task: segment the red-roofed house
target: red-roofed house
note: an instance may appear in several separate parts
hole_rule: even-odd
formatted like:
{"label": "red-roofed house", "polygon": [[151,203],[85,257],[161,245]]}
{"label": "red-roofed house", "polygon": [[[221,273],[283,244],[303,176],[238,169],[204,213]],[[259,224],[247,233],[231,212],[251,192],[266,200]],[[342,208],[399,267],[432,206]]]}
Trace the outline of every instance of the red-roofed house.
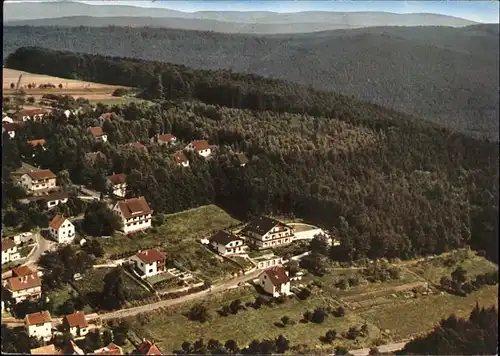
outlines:
{"label": "red-roofed house", "polygon": [[111,343],[107,346],[99,349],[94,350],[93,354],[96,355],[123,355],[123,353],[122,348],[117,345],[113,343]]}
{"label": "red-roofed house", "polygon": [[122,222],[122,231],[126,234],[135,232],[147,229],[151,227],[151,216],[153,212],[144,197],[140,196],[140,197],[122,200],[117,202],[113,208],[114,213],[118,215]]}
{"label": "red-roofed house", "polygon": [[127,185],[126,184],[126,174],[122,173],[118,173],[120,174],[114,174],[110,176],[107,177],[108,181],[108,183],[113,191],[113,194],[118,197],[125,197]]}
{"label": "red-roofed house", "polygon": [[44,146],[46,144],[46,140],[44,139],[35,139],[33,140],[28,140],[27,143],[33,147],[41,146],[41,147],[45,149]]}
{"label": "red-roofed house", "polygon": [[66,330],[70,332],[73,337],[80,337],[85,336],[88,332],[88,325],[85,314],[80,311],[73,313],[65,316],[63,320],[63,324]]}
{"label": "red-roofed house", "polygon": [[158,134],[154,136],[151,140],[151,142],[155,142],[159,144],[160,145],[173,145],[176,143],[177,139],[174,135],[170,133],[165,133],[167,134]]}
{"label": "red-roofed house", "polygon": [[2,239],[2,263],[6,263],[20,259],[20,254],[17,249],[17,245],[15,243],[12,239]]}
{"label": "red-roofed house", "polygon": [[26,121],[30,120],[35,121],[39,121],[43,119],[46,115],[50,113],[50,111],[46,109],[38,108],[34,109],[26,109],[19,112],[14,115],[15,118],[20,121]]}
{"label": "red-roofed house", "polygon": [[40,312],[32,313],[26,315],[24,321],[25,328],[29,336],[32,337],[40,338],[46,341],[50,340],[52,336],[52,321],[50,313],[47,311]]}
{"label": "red-roofed house", "polygon": [[31,274],[18,277],[18,276],[9,278],[5,287],[8,292],[11,296],[17,303],[28,298],[39,298],[41,295],[41,289],[42,283],[40,278],[36,272]]}
{"label": "red-roofed house", "polygon": [[89,131],[92,135],[94,138],[96,142],[107,142],[107,136],[103,131],[101,127],[91,127],[90,126]]}
{"label": "red-roofed house", "polygon": [[134,263],[137,268],[142,271],[144,277],[149,277],[165,272],[166,268],[165,259],[165,254],[159,251],[155,250],[145,250],[143,251],[139,250],[135,255],[130,258],[130,261]]}
{"label": "red-roofed house", "polygon": [[134,352],[134,354],[145,355],[162,355],[161,351],[159,349],[156,345],[156,344],[148,340],[144,339],[143,340],[141,344],[140,344]]}
{"label": "red-roofed house", "polygon": [[290,295],[290,280],[288,276],[288,272],[286,270],[283,266],[276,266],[267,269],[262,272],[258,277],[259,283],[266,293],[267,292],[275,297],[279,297],[281,295]]}
{"label": "red-roofed house", "polygon": [[37,171],[31,171],[22,175],[21,180],[21,184],[27,191],[35,192],[43,190],[52,189],[56,187],[56,175],[49,170],[41,170]]}
{"label": "red-roofed house", "polygon": [[188,167],[189,165],[189,161],[183,151],[178,151],[172,155],[172,157],[174,161],[177,165],[181,165],[184,167]]}
{"label": "red-roofed house", "polygon": [[211,155],[211,150],[210,146],[206,140],[194,140],[196,141],[192,141],[189,145],[187,145],[185,149],[189,150],[193,150],[197,152],[200,155],[205,158]]}
{"label": "red-roofed house", "polygon": [[68,219],[61,215],[56,215],[49,224],[49,232],[52,237],[55,238],[58,243],[70,243],[74,240],[75,236],[75,227]]}

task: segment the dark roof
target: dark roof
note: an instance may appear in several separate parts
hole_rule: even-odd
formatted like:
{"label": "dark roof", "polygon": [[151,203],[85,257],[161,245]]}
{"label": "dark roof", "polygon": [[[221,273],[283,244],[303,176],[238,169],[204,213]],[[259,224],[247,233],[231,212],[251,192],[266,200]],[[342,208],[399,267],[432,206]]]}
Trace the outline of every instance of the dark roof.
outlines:
{"label": "dark roof", "polygon": [[121,184],[126,182],[126,174],[122,173],[118,173],[120,174],[114,174],[110,176],[108,176],[108,180],[113,184]]}
{"label": "dark roof", "polygon": [[162,355],[161,351],[160,351],[156,345],[148,340],[143,340],[143,342],[137,347],[136,352],[141,355]]}
{"label": "dark roof", "polygon": [[277,225],[279,225],[286,226],[286,225],[275,219],[274,219],[267,217],[262,216],[252,220],[251,222],[246,225],[242,232],[251,231],[256,233],[260,235],[263,235],[270,231],[271,229]]}
{"label": "dark roof", "polygon": [[19,128],[23,126],[23,123],[21,122],[11,122],[13,123],[7,122],[3,122],[2,124],[3,128],[4,128],[8,131],[14,131]]}
{"label": "dark roof", "polygon": [[209,240],[215,242],[219,244],[226,245],[231,242],[234,241],[242,240],[242,239],[235,235],[222,230],[220,231],[219,231],[210,238]]}
{"label": "dark roof", "polygon": [[183,162],[189,161],[188,160],[188,159],[184,153],[183,151],[176,151],[172,156],[173,159],[175,163],[180,164]]}
{"label": "dark roof", "polygon": [[69,197],[68,193],[64,191],[56,191],[46,195],[40,196],[33,196],[26,198],[30,201],[41,201],[39,200],[48,201],[52,201],[66,199]]}
{"label": "dark roof", "polygon": [[262,273],[267,275],[274,286],[276,286],[289,282],[289,277],[287,276],[285,268],[282,266],[276,266],[265,270],[265,271]]}
{"label": "dark roof", "polygon": [[151,214],[152,211],[144,197],[141,196],[136,198],[126,199],[118,202],[118,206],[124,217],[128,219],[134,215],[138,215]]}
{"label": "dark roof", "polygon": [[236,156],[240,164],[245,164],[249,162],[249,161],[245,154],[243,153],[238,153]]}

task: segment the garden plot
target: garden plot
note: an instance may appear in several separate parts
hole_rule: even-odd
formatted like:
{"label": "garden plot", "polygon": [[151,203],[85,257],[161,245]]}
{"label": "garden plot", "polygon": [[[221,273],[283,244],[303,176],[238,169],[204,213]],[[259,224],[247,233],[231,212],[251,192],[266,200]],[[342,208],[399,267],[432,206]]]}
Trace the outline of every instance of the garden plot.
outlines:
{"label": "garden plot", "polygon": [[154,287],[156,291],[160,293],[167,292],[183,288],[201,281],[189,272],[184,272],[176,268],[169,268],[166,272],[153,276],[147,278],[147,281]]}

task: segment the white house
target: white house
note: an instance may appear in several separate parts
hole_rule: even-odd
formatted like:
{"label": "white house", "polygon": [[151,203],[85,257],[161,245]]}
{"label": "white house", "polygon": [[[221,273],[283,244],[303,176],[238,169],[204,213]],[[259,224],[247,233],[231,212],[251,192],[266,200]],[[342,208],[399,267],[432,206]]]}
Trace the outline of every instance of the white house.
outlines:
{"label": "white house", "polygon": [[209,239],[211,247],[215,250],[220,254],[225,256],[241,254],[245,254],[247,249],[243,239],[231,233],[224,231],[219,231]]}
{"label": "white house", "polygon": [[201,156],[206,158],[207,157],[211,155],[211,149],[207,140],[195,140],[188,144],[185,149],[187,150],[191,150],[195,151]]}
{"label": "white house", "polygon": [[189,165],[189,161],[183,151],[178,151],[172,155],[172,157],[175,163],[184,167],[188,167]]}
{"label": "white house", "polygon": [[273,254],[267,254],[269,255],[260,256],[252,259],[253,261],[256,265],[258,269],[264,269],[276,266],[281,266],[283,263],[283,258],[275,255]]}
{"label": "white house", "polygon": [[259,285],[263,288],[265,292],[277,297],[281,295],[290,295],[290,280],[288,276],[288,273],[283,266],[275,266],[277,267],[272,267],[265,270],[258,276]]}
{"label": "white house", "polygon": [[258,217],[245,226],[245,227],[240,233],[248,238],[247,241],[253,247],[257,249],[264,249],[291,243],[294,238],[294,229],[291,227],[277,220],[266,217]]}
{"label": "white house", "polygon": [[40,338],[46,341],[50,340],[52,336],[52,321],[50,313],[47,311],[40,312],[32,313],[26,315],[24,321],[25,328],[29,336],[32,337]]}
{"label": "white house", "polygon": [[49,170],[41,170],[37,171],[33,171],[23,174],[21,178],[21,184],[26,190],[30,192],[34,192],[53,189],[56,187],[56,175]]}
{"label": "white house", "polygon": [[75,236],[75,227],[68,219],[61,215],[56,215],[49,224],[49,232],[52,237],[59,243],[70,243],[74,240]]}
{"label": "white house", "polygon": [[17,250],[17,246],[13,240],[9,239],[2,239],[2,264],[21,259],[19,251]]}
{"label": "white house", "polygon": [[143,275],[147,277],[153,276],[165,272],[166,268],[165,258],[165,254],[159,251],[155,250],[147,250],[141,251],[140,249],[134,256],[130,257],[130,261],[134,263],[137,268],[142,271]]}
{"label": "white house", "polygon": [[69,331],[72,336],[76,338],[77,337],[81,337],[85,336],[88,332],[88,323],[85,315],[82,311],[77,311],[77,312],[67,315],[63,318],[63,323],[65,330]]}
{"label": "white house", "polygon": [[68,199],[68,195],[66,192],[62,191],[57,191],[47,195],[39,196],[34,196],[21,200],[21,202],[26,202],[26,203],[38,201],[43,201],[46,205],[47,208],[50,209],[60,204],[64,204],[67,203]]}
{"label": "white house", "polygon": [[152,142],[156,142],[157,143],[160,145],[175,145],[177,141],[177,137],[170,133],[165,133],[167,134],[158,134],[154,136],[151,140]]}
{"label": "white house", "polygon": [[112,210],[121,220],[122,226],[121,230],[126,234],[135,232],[147,229],[151,227],[151,216],[153,212],[143,196],[140,197],[122,200],[117,202],[114,206]]}
{"label": "white house", "polygon": [[107,142],[107,135],[105,134],[104,133],[101,127],[90,127],[89,130],[95,140],[95,142]]}
{"label": "white house", "polygon": [[113,192],[114,195],[118,197],[125,197],[126,193],[127,184],[126,183],[126,174],[122,173],[118,173],[120,174],[114,174],[110,176],[107,177],[108,183]]}
{"label": "white house", "polygon": [[15,300],[16,303],[20,302],[26,299],[36,299],[40,298],[42,292],[41,289],[42,283],[40,278],[37,272],[33,272],[33,273],[20,276],[15,276],[8,279],[5,287],[11,298]]}

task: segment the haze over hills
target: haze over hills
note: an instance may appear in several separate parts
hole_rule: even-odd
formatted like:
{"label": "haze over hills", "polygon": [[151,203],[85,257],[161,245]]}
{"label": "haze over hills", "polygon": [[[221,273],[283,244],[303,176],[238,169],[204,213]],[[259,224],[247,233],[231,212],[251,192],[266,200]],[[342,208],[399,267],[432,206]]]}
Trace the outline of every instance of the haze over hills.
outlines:
{"label": "haze over hills", "polygon": [[94,27],[4,27],[4,57],[20,47],[35,46],[61,50],[165,61],[202,69],[230,69],[237,72],[250,73],[307,84],[319,89],[332,90],[419,116],[448,127],[494,139],[498,138],[498,116],[499,50],[497,25],[475,25],[462,28],[440,27],[384,27],[331,31],[293,35],[254,36],[168,29],[109,27],[104,28]]}
{"label": "haze over hills", "polygon": [[119,5],[92,5],[68,1],[42,3],[8,3],[4,5],[4,24],[19,26],[25,25],[38,26],[104,26],[113,25],[117,26],[174,28],[213,31],[229,33],[267,34],[312,32],[339,29],[345,29],[378,26],[444,26],[461,27],[473,24],[476,22],[455,17],[437,14],[424,13],[398,14],[386,12],[346,12],[308,11],[289,13],[281,13],[266,11],[207,11],[185,12],[161,8],[147,8]]}

